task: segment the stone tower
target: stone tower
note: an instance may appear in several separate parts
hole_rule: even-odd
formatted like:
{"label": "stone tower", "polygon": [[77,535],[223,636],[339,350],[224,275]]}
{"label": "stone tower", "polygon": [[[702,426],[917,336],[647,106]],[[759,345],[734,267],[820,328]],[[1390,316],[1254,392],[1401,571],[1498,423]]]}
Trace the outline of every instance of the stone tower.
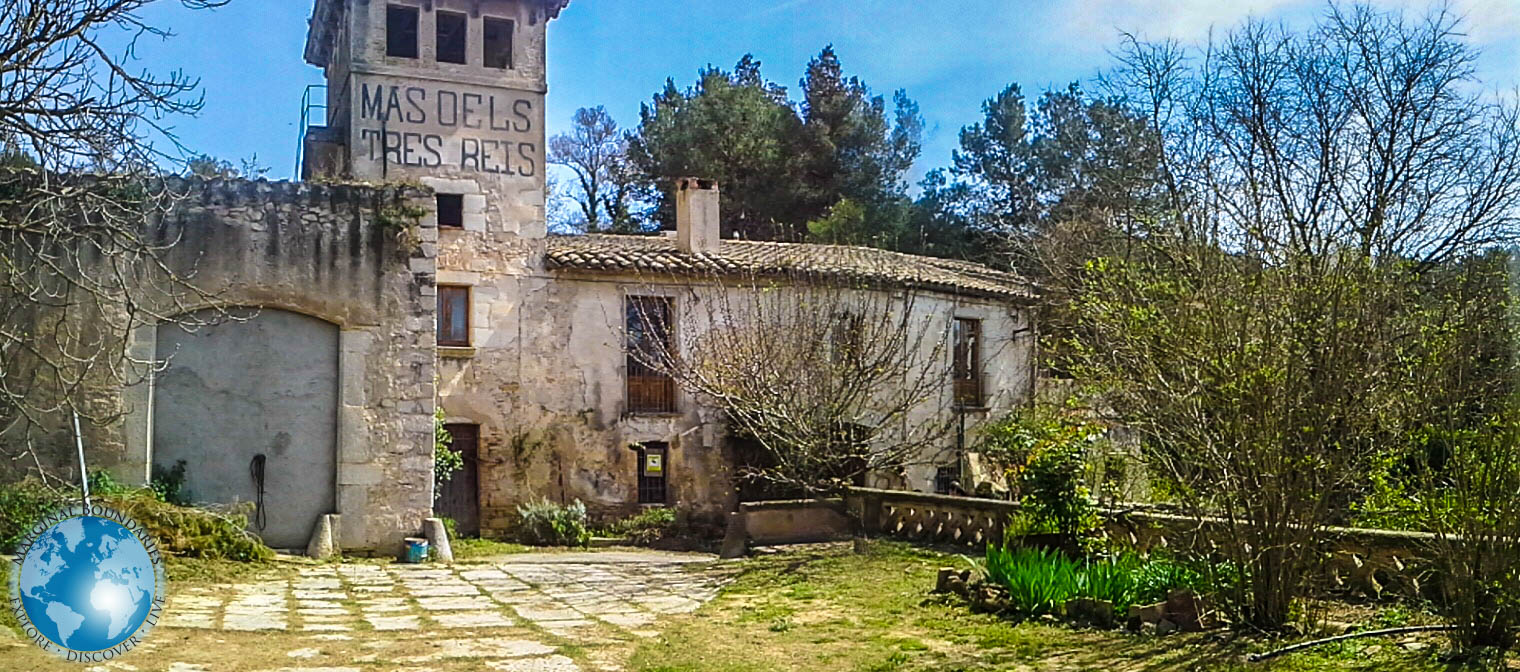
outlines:
{"label": "stone tower", "polygon": [[326,127],[311,128],[306,136],[302,178],[336,177],[367,181],[418,181],[439,192],[439,226],[527,238],[544,236],[543,197],[545,177],[544,101],[546,89],[546,25],[563,10],[570,0],[316,0],[306,47],[305,60],[324,69],[327,83]]}

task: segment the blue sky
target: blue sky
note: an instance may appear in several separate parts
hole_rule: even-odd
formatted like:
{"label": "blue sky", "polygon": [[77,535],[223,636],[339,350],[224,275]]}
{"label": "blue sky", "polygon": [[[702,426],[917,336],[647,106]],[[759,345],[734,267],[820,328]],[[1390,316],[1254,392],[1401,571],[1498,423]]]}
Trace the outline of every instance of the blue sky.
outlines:
{"label": "blue sky", "polygon": [[[683,87],[692,83],[699,67],[712,63],[727,68],[747,52],[757,55],[768,78],[795,89],[807,61],[832,42],[849,73],[860,77],[881,95],[902,87],[920,104],[927,121],[925,148],[914,175],[948,163],[959,128],[978,120],[980,103],[1011,82],[1020,84],[1027,95],[1091,78],[1108,65],[1121,29],[1147,36],[1198,41],[1251,15],[1302,24],[1326,7],[1314,0],[831,0],[575,0],[549,30],[549,134],[563,130],[575,108],[602,104],[625,126],[636,126],[639,108],[672,76]],[[206,105],[201,117],[175,121],[178,134],[191,149],[234,161],[256,155],[275,179],[289,177],[293,167],[302,92],[306,85],[322,83],[321,72],[301,60],[311,0],[234,0],[227,8],[193,13],[165,0],[144,11],[149,19],[178,33],[171,41],[139,44],[140,66],[159,73],[179,68],[202,79]],[[1454,9],[1468,18],[1468,41],[1484,50],[1479,71],[1489,89],[1510,90],[1520,87],[1520,0],[1450,0]],[[1422,11],[1429,0],[1377,0],[1378,5]]]}

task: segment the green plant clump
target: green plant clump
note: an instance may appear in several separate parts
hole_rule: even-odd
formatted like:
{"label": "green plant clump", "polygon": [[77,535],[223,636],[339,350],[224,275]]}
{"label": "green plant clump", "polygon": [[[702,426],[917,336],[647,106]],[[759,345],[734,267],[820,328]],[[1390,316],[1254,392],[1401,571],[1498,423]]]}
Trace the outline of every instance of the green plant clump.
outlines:
{"label": "green plant clump", "polygon": [[[105,471],[91,475],[91,493],[96,501],[112,507],[135,520],[153,534],[165,553],[186,557],[256,562],[273,559],[273,551],[246,532],[247,519],[244,515],[220,513],[203,509],[187,507],[164,501],[164,495],[159,488],[132,489],[115,481]],[[0,552],[13,553],[34,524],[44,516],[80,499],[80,491],[72,489],[54,490],[35,480],[28,480],[0,487]]]}
{"label": "green plant clump", "polygon": [[1099,525],[1098,509],[1089,488],[1085,485],[1088,453],[1103,440],[1104,428],[1066,415],[1055,409],[1041,407],[1017,412],[982,429],[977,450],[1002,469],[1009,484],[1016,488],[1021,506],[1027,513],[1022,523],[1031,531],[1052,531],[1076,541],[1091,535]]}
{"label": "green plant clump", "polygon": [[441,486],[451,480],[453,474],[464,468],[463,454],[452,448],[453,437],[446,428],[444,411],[441,407],[435,410],[435,487],[435,499],[441,496],[443,490]]}
{"label": "green plant clump", "polygon": [[634,545],[649,545],[664,539],[674,536],[676,532],[676,511],[670,508],[661,507],[647,509],[634,516],[619,521],[610,526],[606,531],[612,536],[620,537]]}
{"label": "green plant clump", "polygon": [[583,503],[578,500],[567,506],[561,506],[544,498],[517,507],[519,520],[515,531],[520,542],[531,545],[550,546],[588,546],[591,538],[587,520],[587,512]]}
{"label": "green plant clump", "polygon": [[153,470],[153,476],[149,487],[159,501],[179,506],[190,506],[188,493],[184,489],[186,477],[186,464],[185,460],[179,460],[173,467],[167,468],[155,466]]}
{"label": "green plant clump", "polygon": [[171,554],[194,558],[231,560],[245,562],[262,562],[272,560],[275,553],[247,531],[247,516],[236,513],[225,514],[196,508],[182,507],[160,501],[151,491],[143,490],[124,495],[114,495],[102,498],[105,503],[131,517],[155,535],[162,549]]}
{"label": "green plant clump", "polygon": [[65,505],[70,501],[69,492],[52,490],[33,478],[6,486],[0,486],[0,552],[13,553],[26,536],[30,528],[45,515]]}
{"label": "green plant clump", "polygon": [[1075,598],[1091,598],[1112,602],[1116,613],[1124,613],[1130,606],[1160,602],[1171,591],[1184,588],[1202,591],[1206,583],[1202,574],[1192,568],[1168,558],[1127,553],[1098,559],[1074,560],[1057,551],[1045,549],[1000,547],[988,545],[985,570],[989,580],[1006,588],[1012,608],[1029,615],[1059,614],[1068,600]]}

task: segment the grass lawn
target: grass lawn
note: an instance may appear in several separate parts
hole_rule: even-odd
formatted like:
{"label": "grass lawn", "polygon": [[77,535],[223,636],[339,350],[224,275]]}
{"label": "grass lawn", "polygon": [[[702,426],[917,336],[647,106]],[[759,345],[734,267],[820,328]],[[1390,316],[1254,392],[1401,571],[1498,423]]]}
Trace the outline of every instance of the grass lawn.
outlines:
{"label": "grass lawn", "polygon": [[992,615],[974,614],[957,598],[931,594],[937,567],[967,565],[962,558],[879,540],[866,555],[855,555],[848,547],[832,546],[744,560],[738,580],[724,594],[695,614],[669,623],[660,637],[644,642],[635,652],[627,669],[643,672],[892,671],[939,670],[1102,670],[1106,671],[1269,670],[1276,672],[1342,670],[1450,670],[1434,658],[1442,640],[1421,637],[1419,650],[1406,650],[1396,638],[1359,640],[1253,665],[1242,662],[1246,652],[1270,650],[1283,643],[1244,639],[1220,632],[1155,637],[1079,628],[1051,622],[1014,623]]}
{"label": "grass lawn", "polygon": [[456,538],[450,540],[450,546],[456,562],[464,562],[504,555],[524,553],[535,550],[525,545],[478,538]]}

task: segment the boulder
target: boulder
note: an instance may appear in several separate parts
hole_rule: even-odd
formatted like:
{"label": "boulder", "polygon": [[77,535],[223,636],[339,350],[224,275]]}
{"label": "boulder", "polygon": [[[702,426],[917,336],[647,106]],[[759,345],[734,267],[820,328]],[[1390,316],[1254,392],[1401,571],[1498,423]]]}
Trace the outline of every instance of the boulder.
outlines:
{"label": "boulder", "polygon": [[1067,617],[1072,620],[1093,625],[1098,627],[1109,628],[1113,627],[1115,620],[1114,606],[1110,601],[1088,598],[1074,598],[1066,602],[1065,607]]}
{"label": "boulder", "polygon": [[1170,592],[1165,603],[1165,617],[1185,632],[1198,632],[1215,625],[1214,619],[1204,600],[1191,590],[1181,589]]}
{"label": "boulder", "polygon": [[1153,624],[1157,623],[1166,617],[1166,602],[1158,602],[1158,603],[1147,605],[1134,605],[1130,606],[1127,614],[1127,619],[1137,619],[1142,623],[1148,623]]}
{"label": "boulder", "polygon": [[454,559],[448,537],[446,527],[440,518],[429,518],[424,521],[424,534],[431,548],[435,550],[439,561],[445,563],[452,563]]}

